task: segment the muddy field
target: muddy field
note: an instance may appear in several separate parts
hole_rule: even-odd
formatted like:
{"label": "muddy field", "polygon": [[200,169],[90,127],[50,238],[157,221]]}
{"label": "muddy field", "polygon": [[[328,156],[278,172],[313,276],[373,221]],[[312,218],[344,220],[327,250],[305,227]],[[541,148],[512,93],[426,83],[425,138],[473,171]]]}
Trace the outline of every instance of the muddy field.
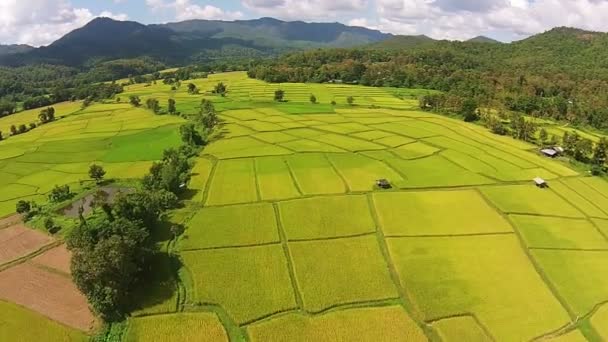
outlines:
{"label": "muddy field", "polygon": [[7,263],[14,260],[25,256],[38,250],[42,247],[52,242],[52,238],[42,233],[28,228],[20,224],[19,224],[6,228],[0,230],[0,265]]}
{"label": "muddy field", "polygon": [[[0,299],[12,302],[40,313],[52,319],[74,328],[84,331],[90,331],[96,324],[95,318],[89,309],[86,299],[79,291],[73,283],[70,277],[61,273],[41,267],[29,261],[0,272]],[[50,256],[43,260],[55,262],[60,259]],[[56,255],[63,253],[55,251]]]}
{"label": "muddy field", "polygon": [[61,245],[47,251],[40,255],[32,259],[31,262],[35,264],[43,267],[52,269],[67,274],[71,274],[70,266],[71,254],[67,249],[65,245]]}

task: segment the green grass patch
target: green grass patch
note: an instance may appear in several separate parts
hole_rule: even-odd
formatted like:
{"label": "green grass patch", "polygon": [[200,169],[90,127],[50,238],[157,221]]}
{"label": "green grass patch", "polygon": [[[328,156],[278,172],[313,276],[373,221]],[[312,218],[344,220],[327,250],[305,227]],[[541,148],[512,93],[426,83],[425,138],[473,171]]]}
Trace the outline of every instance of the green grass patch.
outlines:
{"label": "green grass patch", "polygon": [[305,194],[331,194],[342,193],[346,190],[342,179],[334,170],[326,157],[321,154],[297,154],[287,157],[286,159],[300,190]]}
{"label": "green grass patch", "polygon": [[230,204],[254,202],[258,200],[256,184],[256,177],[254,167],[253,159],[239,159],[237,160],[226,160],[218,162],[211,183],[207,200],[207,205],[223,205]]}
{"label": "green grass patch", "polygon": [[196,193],[192,199],[202,203],[204,194],[214,163],[210,160],[206,158],[197,158],[191,174],[192,174],[188,187],[190,189],[196,191]]}
{"label": "green grass patch", "polygon": [[213,313],[195,312],[182,313],[134,318],[130,319],[125,341],[129,342],[144,341],[199,341],[204,342],[229,341],[228,337],[225,330],[217,316]]}
{"label": "green grass patch", "polygon": [[[181,143],[178,127],[172,125],[149,130],[139,133],[112,138],[111,143],[111,147],[108,153],[103,156],[102,161],[107,162],[119,162],[132,161],[155,160],[161,159],[164,150],[171,147],[178,147]],[[88,161],[96,159],[89,157]]]}
{"label": "green grass patch", "polygon": [[421,330],[402,308],[397,306],[388,306],[390,307],[364,308],[334,311],[318,316],[308,316],[300,314],[290,314],[274,319],[254,324],[248,327],[248,332],[251,340],[260,342],[271,341],[279,342],[314,341],[401,341],[427,341],[426,337]]}
{"label": "green grass patch", "polygon": [[295,183],[290,174],[289,168],[283,157],[261,157],[255,159],[255,165],[261,200],[277,200],[298,197],[300,194],[296,187]]}
{"label": "green grass patch", "polygon": [[459,317],[455,317],[443,319],[432,323],[431,326],[436,330],[443,341],[450,342],[470,341],[487,342],[493,341],[492,337],[488,335],[475,319],[470,316],[461,316]]}
{"label": "green grass patch", "polygon": [[602,186],[604,181],[600,179],[594,178],[569,178],[561,180],[563,183],[569,187],[569,188],[597,206],[604,211],[608,211],[608,194],[605,194],[605,190]]}
{"label": "green grass patch", "polygon": [[367,236],[365,237],[331,240],[322,240],[310,242],[294,242],[289,244],[295,270],[298,286],[302,294],[304,306],[308,311],[320,311],[336,305],[343,304],[385,299],[399,297],[389,274],[387,264],[381,253],[376,236]]}
{"label": "green grass patch", "polygon": [[503,232],[513,232],[509,223],[490,206],[476,191],[470,190],[463,191],[447,191],[374,193],[373,198],[380,225],[387,236],[452,235]]}
{"label": "green grass patch", "polygon": [[490,184],[494,182],[488,178],[478,174],[469,171],[457,165],[438,155],[435,155],[430,157],[412,160],[405,160],[398,158],[391,158],[385,160],[388,164],[407,177],[403,182],[397,182],[396,185],[402,188],[415,188],[438,187],[474,185]]}
{"label": "green grass patch", "polygon": [[346,151],[337,147],[322,143],[317,141],[304,139],[297,140],[283,143],[282,142],[281,146],[297,152],[344,152]]}
{"label": "green grass patch", "polygon": [[402,183],[404,180],[400,174],[383,162],[369,158],[364,155],[349,153],[347,154],[331,154],[327,156],[344,179],[350,191],[370,191],[374,189],[376,184],[376,180],[381,179],[386,179],[390,182],[398,183]]}
{"label": "green grass patch", "polygon": [[484,195],[502,211],[506,213],[547,215],[580,218],[585,217],[582,213],[549,189],[540,189],[534,186],[531,182],[529,185],[517,185],[486,187],[481,189]]}
{"label": "green grass patch", "polygon": [[549,248],[582,249],[604,249],[608,248],[608,241],[601,235],[593,224],[586,220],[535,216],[511,215],[510,217],[523,237],[528,247]]}
{"label": "green grass patch", "polygon": [[280,241],[273,206],[265,203],[257,204],[207,208],[199,210],[187,224],[188,229],[180,239],[179,245],[182,250],[192,250],[204,248],[250,245]]}
{"label": "green grass patch", "polygon": [[603,304],[590,319],[592,325],[603,340],[608,340],[608,305]]}
{"label": "green grass patch", "polygon": [[349,196],[321,197],[293,200],[279,203],[279,207],[282,224],[288,239],[293,240],[338,237],[349,236],[373,232],[375,231],[375,224],[371,216],[366,196],[360,195],[353,195]]}
{"label": "green grass patch", "polygon": [[182,259],[189,270],[194,284],[194,300],[198,302],[212,303],[222,306],[237,323],[241,324],[275,313],[292,309],[296,307],[295,299],[284,253],[280,245],[267,246],[213,250],[182,253]]}
{"label": "green grass patch", "polygon": [[605,236],[608,236],[608,220],[598,219],[592,219],[592,220],[595,224]]}
{"label": "green grass patch", "polygon": [[83,333],[74,329],[64,326],[41,315],[11,303],[0,301],[0,340],[5,341],[68,341],[72,342],[77,341],[87,341],[87,336]]}
{"label": "green grass patch", "polygon": [[368,141],[350,137],[338,134],[323,134],[325,135],[318,136],[311,139],[334,146],[336,146],[342,149],[349,151],[379,150],[385,148],[382,146]]}
{"label": "green grass patch", "polygon": [[570,309],[579,316],[583,316],[592,310],[594,306],[608,299],[608,276],[605,271],[608,264],[608,252],[602,251],[543,250],[532,250],[531,253],[540,265],[550,281],[557,290],[560,296],[565,299]]}
{"label": "green grass patch", "polygon": [[416,143],[407,144],[394,149],[391,151],[401,158],[406,159],[413,159],[425,157],[432,155],[440,151],[439,149],[419,142],[414,142]]}
{"label": "green grass patch", "polygon": [[510,235],[498,236],[472,236],[448,238],[442,237],[416,238],[387,238],[389,250],[402,283],[406,285],[415,305],[422,311],[425,320],[434,320],[464,313],[474,314],[486,327],[496,340],[529,340],[564,325],[570,321],[569,316],[545,284],[522,249],[516,236]]}

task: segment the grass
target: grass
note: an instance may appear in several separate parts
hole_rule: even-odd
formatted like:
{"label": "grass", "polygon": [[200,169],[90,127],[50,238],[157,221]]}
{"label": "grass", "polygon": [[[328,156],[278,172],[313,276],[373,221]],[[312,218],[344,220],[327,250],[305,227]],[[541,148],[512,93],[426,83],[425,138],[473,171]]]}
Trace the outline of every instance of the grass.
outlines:
{"label": "grass", "polygon": [[549,217],[514,215],[509,216],[521,234],[528,247],[545,248],[586,249],[608,249],[608,241],[601,235],[593,224],[586,220]]}
{"label": "grass", "polygon": [[87,336],[83,333],[55,322],[41,315],[11,303],[0,301],[0,340],[5,341],[61,341],[66,342],[81,341],[83,342],[87,340]]}
{"label": "grass", "polygon": [[508,213],[530,214],[559,216],[577,218],[582,218],[585,216],[570,204],[549,189],[539,189],[531,183],[528,185],[516,185],[488,187],[482,189],[483,194],[503,212]]}
{"label": "grass", "polygon": [[302,192],[309,195],[316,194],[333,194],[342,193],[346,191],[343,180],[340,177],[334,170],[326,157],[320,154],[298,154],[287,157],[287,162],[295,178],[295,180]]}
{"label": "grass", "polygon": [[381,179],[387,179],[391,182],[402,183],[404,180],[401,175],[381,161],[375,160],[359,154],[330,154],[328,158],[344,179],[350,191],[370,191],[374,189],[376,180]]}
{"label": "grass", "polygon": [[580,210],[587,215],[591,217],[604,218],[608,219],[608,214],[604,210],[608,211],[608,209],[602,207],[595,202],[593,202],[584,197],[575,190],[579,187],[570,188],[561,182],[551,182],[551,189],[561,196],[566,199]]}
{"label": "grass", "polygon": [[447,342],[470,341],[488,342],[493,341],[492,337],[488,335],[475,319],[470,316],[461,316],[459,317],[447,318],[432,323],[432,327],[437,331],[442,340]]}
{"label": "grass", "polygon": [[183,313],[144,317],[134,318],[130,319],[125,339],[124,340],[128,342],[143,341],[195,341],[207,341],[211,342],[228,341],[228,337],[220,321],[216,315],[212,313]]}
{"label": "grass", "polygon": [[378,341],[427,341],[426,337],[421,330],[402,308],[397,306],[375,307],[334,311],[318,316],[308,316],[300,314],[290,314],[274,319],[254,324],[248,327],[247,331],[252,341],[283,341],[287,342],[296,341]]}
{"label": "grass", "polygon": [[590,320],[592,325],[598,333],[603,340],[608,340],[608,306],[602,305],[595,313]]}
{"label": "grass", "polygon": [[217,304],[222,306],[235,321],[240,324],[275,313],[295,308],[296,304],[284,253],[280,245],[201,251],[182,253],[182,258],[192,277],[194,290],[193,297],[196,302]]}
{"label": "grass", "polygon": [[187,230],[180,239],[179,245],[182,250],[193,250],[205,248],[250,245],[279,241],[278,229],[272,204],[256,204],[205,208],[197,212],[187,224]]}
{"label": "grass", "polygon": [[375,231],[375,224],[371,216],[366,196],[334,196],[293,200],[279,203],[280,215],[283,227],[289,240],[294,240],[339,237],[358,235]]}
{"label": "grass", "polygon": [[608,260],[608,252],[590,251],[560,250],[533,250],[532,254],[541,266],[550,281],[557,290],[561,297],[563,297],[572,311],[579,316],[585,315],[591,311],[594,306],[607,300],[608,298],[608,277],[605,271]]}
{"label": "grass", "polygon": [[278,200],[298,197],[300,194],[292,177],[291,177],[289,168],[283,157],[260,157],[255,160],[256,173],[260,194],[261,200]]}
{"label": "grass", "polygon": [[230,204],[254,202],[258,200],[254,164],[252,159],[237,159],[221,161],[217,162],[216,170],[210,184],[207,205],[223,205]]}
{"label": "grass", "polygon": [[473,236],[447,238],[443,237],[427,238],[388,238],[388,245],[391,256],[402,284],[406,285],[414,303],[423,314],[425,320],[434,320],[464,313],[474,314],[488,329],[496,340],[528,340],[564,325],[569,321],[569,317],[538,274],[521,248],[515,235]]}
{"label": "grass", "polygon": [[383,257],[375,236],[306,242],[295,242],[288,244],[292,256],[298,287],[301,291],[304,307],[308,311],[317,312],[331,307],[335,305],[393,298],[398,297],[396,289],[390,277],[387,265]]}
{"label": "grass", "polygon": [[461,191],[408,192],[404,193],[393,192],[389,193],[378,193],[373,195],[374,202],[380,225],[387,236],[406,236],[451,235],[508,232],[513,231],[507,221],[502,217],[475,191],[466,190]]}

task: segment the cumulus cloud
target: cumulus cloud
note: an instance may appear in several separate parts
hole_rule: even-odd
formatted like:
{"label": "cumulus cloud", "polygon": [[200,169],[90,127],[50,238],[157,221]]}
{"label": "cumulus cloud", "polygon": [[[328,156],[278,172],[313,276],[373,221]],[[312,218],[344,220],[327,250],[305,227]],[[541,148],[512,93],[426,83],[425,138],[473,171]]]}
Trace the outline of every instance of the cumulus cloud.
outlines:
{"label": "cumulus cloud", "polygon": [[124,20],[129,17],[124,14],[115,14],[106,11],[96,14],[85,8],[75,8],[68,0],[0,0],[0,43],[11,43],[28,44],[36,46],[47,45],[67,33],[84,25],[96,17],[102,16],[109,17],[119,20]]}
{"label": "cumulus cloud", "polygon": [[239,11],[226,11],[220,8],[210,5],[199,5],[191,2],[191,0],[177,0],[173,1],[157,0],[146,0],[147,5],[154,11],[169,9],[175,11],[175,19],[180,21],[194,19],[221,20],[233,20],[243,18],[243,13]]}
{"label": "cumulus cloud", "polygon": [[558,26],[570,26],[593,30],[604,31],[608,30],[608,23],[605,19],[605,15],[608,11],[608,0],[456,0],[376,0],[377,19],[366,26],[395,33],[408,34],[426,34],[435,38],[452,39],[466,39],[477,35],[490,33],[499,34],[508,39],[519,39]]}
{"label": "cumulus cloud", "polygon": [[271,16],[283,19],[294,20],[321,20],[325,21],[329,18],[336,18],[345,14],[365,12],[369,4],[368,0],[267,0],[242,0],[243,5],[252,12],[260,15]]}

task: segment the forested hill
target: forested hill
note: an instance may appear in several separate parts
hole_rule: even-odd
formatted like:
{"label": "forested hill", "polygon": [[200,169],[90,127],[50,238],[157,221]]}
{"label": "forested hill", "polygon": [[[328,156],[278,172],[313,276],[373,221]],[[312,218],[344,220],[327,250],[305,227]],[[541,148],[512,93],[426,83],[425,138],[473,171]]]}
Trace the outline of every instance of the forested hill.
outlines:
{"label": "forested hill", "polygon": [[4,45],[0,44],[0,56],[4,55],[27,52],[35,48],[28,45],[20,44]]}
{"label": "forested hill", "polygon": [[423,37],[396,37],[371,45],[367,48],[318,50],[288,54],[275,61],[263,62],[250,70],[250,76],[273,82],[320,82],[339,81],[366,85],[428,88],[445,91],[448,95],[441,101],[445,107],[456,108],[467,98],[474,98],[480,105],[516,110],[543,117],[549,117],[581,124],[588,124],[598,128],[608,128],[608,62],[608,34],[569,28],[557,28],[510,44],[482,44],[475,42],[434,41]]}
{"label": "forested hill", "polygon": [[0,64],[14,66],[45,63],[79,67],[97,62],[123,58],[150,57],[165,63],[174,64],[186,64],[194,62],[203,62],[220,58],[258,57],[276,55],[290,50],[313,47],[351,47],[387,39],[390,35],[364,28],[352,27],[337,23],[320,23],[286,22],[269,18],[240,21],[216,21],[196,20],[160,25],[144,25],[139,23],[126,21],[117,21],[107,18],[97,18],[81,28],[69,33],[49,46],[0,57]]}

